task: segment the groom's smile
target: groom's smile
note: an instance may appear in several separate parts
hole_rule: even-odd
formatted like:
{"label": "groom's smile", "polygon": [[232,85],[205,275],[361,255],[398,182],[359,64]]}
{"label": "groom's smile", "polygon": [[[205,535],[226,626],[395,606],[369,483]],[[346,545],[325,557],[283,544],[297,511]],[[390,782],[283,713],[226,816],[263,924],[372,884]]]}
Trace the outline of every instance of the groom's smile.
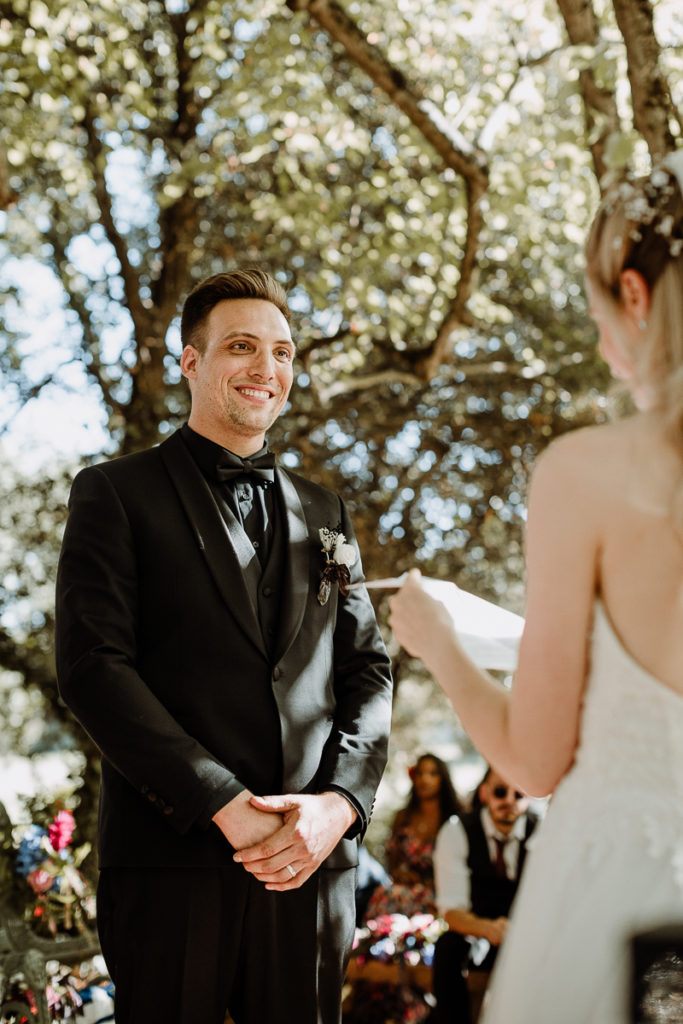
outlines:
{"label": "groom's smile", "polygon": [[263,400],[268,400],[275,396],[275,392],[271,390],[261,389],[257,389],[250,386],[246,386],[234,385],[235,389],[241,394],[250,397]]}

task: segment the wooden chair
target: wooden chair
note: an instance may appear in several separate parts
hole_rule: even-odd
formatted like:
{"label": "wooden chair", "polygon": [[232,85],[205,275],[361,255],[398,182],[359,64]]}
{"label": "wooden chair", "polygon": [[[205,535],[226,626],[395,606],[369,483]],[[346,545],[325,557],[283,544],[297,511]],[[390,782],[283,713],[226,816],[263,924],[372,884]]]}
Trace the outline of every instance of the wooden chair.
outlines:
{"label": "wooden chair", "polygon": [[[432,993],[432,968],[420,963],[416,966],[385,963],[374,960],[361,961],[360,959],[352,957],[349,962],[346,978],[348,988],[347,997],[351,996],[354,983],[362,979],[370,981],[398,984],[407,983],[428,993]],[[477,1024],[490,978],[491,971],[470,971],[466,979],[470,998],[471,1014],[471,1024]]]}
{"label": "wooden chair", "polygon": [[347,981],[352,984],[359,980],[363,980],[395,984],[408,984],[427,992],[431,992],[431,968],[423,964],[416,965],[388,963],[370,959],[365,961],[352,957],[349,962],[347,973]]}

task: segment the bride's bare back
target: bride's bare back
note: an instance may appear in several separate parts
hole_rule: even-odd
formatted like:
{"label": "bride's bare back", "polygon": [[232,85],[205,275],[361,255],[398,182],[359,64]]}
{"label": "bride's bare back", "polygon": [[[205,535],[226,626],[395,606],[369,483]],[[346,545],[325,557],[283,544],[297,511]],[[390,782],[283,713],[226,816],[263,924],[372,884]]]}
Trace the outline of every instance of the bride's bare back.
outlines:
{"label": "bride's bare back", "polygon": [[596,486],[599,490],[602,515],[602,539],[597,568],[597,586],[614,629],[628,653],[654,677],[683,694],[683,523],[674,526],[673,509],[677,490],[683,486],[683,460],[664,439],[655,419],[641,415],[591,433],[600,444],[590,458]]}

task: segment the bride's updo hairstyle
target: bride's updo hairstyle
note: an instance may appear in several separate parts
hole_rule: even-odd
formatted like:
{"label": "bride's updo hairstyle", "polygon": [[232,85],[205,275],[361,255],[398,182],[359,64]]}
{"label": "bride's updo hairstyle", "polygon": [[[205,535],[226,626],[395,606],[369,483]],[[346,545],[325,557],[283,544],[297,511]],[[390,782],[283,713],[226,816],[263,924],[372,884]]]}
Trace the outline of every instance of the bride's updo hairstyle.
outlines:
{"label": "bride's updo hairstyle", "polygon": [[660,412],[671,439],[683,455],[683,149],[668,156],[645,177],[624,176],[608,189],[591,227],[586,246],[586,273],[591,286],[620,303],[620,275],[623,270],[634,269],[642,276],[649,288],[651,303],[649,315],[635,352],[635,383],[648,397],[648,406]]}
{"label": "bride's updo hairstyle", "polygon": [[[609,187],[591,227],[586,246],[586,273],[590,285],[617,304],[621,302],[620,273],[630,268],[641,274],[650,291],[650,311],[641,331],[636,349],[628,354],[634,359],[635,386],[641,395],[647,395],[647,406],[661,415],[666,432],[683,458],[683,153],[683,148],[669,155],[645,177],[637,178],[627,175]],[[675,528],[683,541],[683,483],[681,479],[675,491],[672,513]]]}

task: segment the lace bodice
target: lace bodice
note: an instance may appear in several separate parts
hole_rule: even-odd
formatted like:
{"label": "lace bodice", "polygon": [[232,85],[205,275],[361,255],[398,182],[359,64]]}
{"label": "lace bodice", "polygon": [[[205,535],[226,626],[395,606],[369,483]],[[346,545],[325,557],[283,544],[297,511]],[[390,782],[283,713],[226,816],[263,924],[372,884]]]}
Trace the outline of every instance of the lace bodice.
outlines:
{"label": "lace bodice", "polygon": [[[564,805],[564,813],[571,812],[571,803],[585,844],[597,846],[590,837],[600,837],[599,848],[594,850],[597,857],[604,853],[606,843],[627,841],[634,829],[648,837],[649,850],[653,856],[671,858],[679,884],[683,887],[683,696],[658,680],[639,665],[625,649],[615,632],[602,603],[596,602],[589,675],[584,701],[580,739],[574,765],[557,789],[551,804]],[[569,844],[576,855],[580,837],[574,836]]]}

